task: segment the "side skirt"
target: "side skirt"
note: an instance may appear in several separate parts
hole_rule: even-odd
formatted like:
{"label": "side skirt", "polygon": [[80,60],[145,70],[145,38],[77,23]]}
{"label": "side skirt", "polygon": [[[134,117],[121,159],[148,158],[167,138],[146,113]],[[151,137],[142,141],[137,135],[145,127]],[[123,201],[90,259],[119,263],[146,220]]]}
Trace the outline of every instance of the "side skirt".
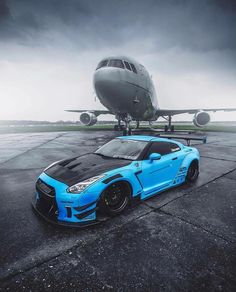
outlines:
{"label": "side skirt", "polygon": [[161,193],[167,190],[172,189],[184,184],[186,182],[180,182],[182,183],[168,185],[167,187],[163,188],[161,190],[157,190],[153,192],[152,192],[146,196],[144,197],[141,196],[141,201],[144,201]]}

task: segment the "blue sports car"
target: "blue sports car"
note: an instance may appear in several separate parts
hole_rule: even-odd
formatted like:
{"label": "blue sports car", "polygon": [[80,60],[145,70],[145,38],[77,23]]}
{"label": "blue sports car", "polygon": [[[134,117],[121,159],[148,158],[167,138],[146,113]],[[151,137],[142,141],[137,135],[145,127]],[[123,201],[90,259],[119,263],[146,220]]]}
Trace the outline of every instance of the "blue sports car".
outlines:
{"label": "blue sports car", "polygon": [[69,159],[62,160],[54,163],[45,169],[36,182],[36,198],[33,204],[36,211],[47,220],[61,225],[82,226],[92,224],[99,222],[99,218],[98,214],[105,214],[111,216],[121,213],[130,203],[144,200],[165,190],[176,186],[186,182],[192,182],[197,179],[199,172],[199,154],[198,150],[192,147],[188,147],[178,142],[172,140],[148,136],[125,136],[116,138],[107,143],[93,153],[90,153]]}

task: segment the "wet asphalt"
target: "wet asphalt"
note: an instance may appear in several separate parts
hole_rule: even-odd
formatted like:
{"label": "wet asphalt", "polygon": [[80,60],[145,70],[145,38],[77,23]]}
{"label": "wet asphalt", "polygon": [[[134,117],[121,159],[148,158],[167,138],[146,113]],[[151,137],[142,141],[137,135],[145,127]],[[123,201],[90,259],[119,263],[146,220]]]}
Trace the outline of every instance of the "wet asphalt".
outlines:
{"label": "wet asphalt", "polygon": [[47,223],[33,213],[31,203],[34,193],[34,187],[37,177],[45,167],[54,161],[94,151],[98,147],[116,136],[116,132],[82,132],[7,134],[0,135],[0,280],[0,291],[148,291],[236,291],[236,133],[209,133],[207,144],[195,143],[201,154],[200,175],[196,184],[181,186],[158,195],[114,218],[108,219],[99,225],[79,230],[64,228],[58,228]]}

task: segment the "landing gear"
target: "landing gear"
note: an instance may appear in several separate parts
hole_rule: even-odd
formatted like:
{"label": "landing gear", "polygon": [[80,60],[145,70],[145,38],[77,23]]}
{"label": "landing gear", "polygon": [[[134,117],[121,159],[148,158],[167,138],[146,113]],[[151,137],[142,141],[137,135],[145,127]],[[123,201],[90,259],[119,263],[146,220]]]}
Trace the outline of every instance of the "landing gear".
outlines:
{"label": "landing gear", "polygon": [[124,126],[122,125],[115,125],[114,127],[114,131],[119,131],[123,130]]}
{"label": "landing gear", "polygon": [[114,131],[120,131],[124,130],[124,125],[121,125],[121,120],[122,119],[118,118],[118,124],[114,126]]}
{"label": "landing gear", "polygon": [[171,131],[169,132],[174,132],[174,125],[171,124],[172,118],[172,116],[168,116],[168,118],[162,117],[168,121],[168,125],[165,125],[164,131],[166,132]]}
{"label": "landing gear", "polygon": [[125,127],[123,131],[123,136],[132,135],[132,132],[130,124],[132,120],[130,116],[128,115],[124,118],[125,126]]}
{"label": "landing gear", "polygon": [[[123,136],[132,135],[132,132],[130,124],[132,120],[131,116],[127,114],[121,114],[123,115],[116,116],[116,117],[118,121],[118,125],[115,125],[114,127],[114,131],[123,131]],[[121,122],[122,120],[125,124],[126,125],[122,125]],[[139,127],[139,121],[137,121],[137,127]]]}
{"label": "landing gear", "polygon": [[131,128],[125,128],[123,131],[123,136],[128,136],[132,135],[132,131]]}

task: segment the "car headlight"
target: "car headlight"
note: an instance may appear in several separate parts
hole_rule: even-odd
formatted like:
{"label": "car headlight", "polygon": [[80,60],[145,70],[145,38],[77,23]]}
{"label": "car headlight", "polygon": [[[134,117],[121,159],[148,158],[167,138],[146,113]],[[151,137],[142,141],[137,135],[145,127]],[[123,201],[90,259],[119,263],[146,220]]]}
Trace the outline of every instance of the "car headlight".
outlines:
{"label": "car headlight", "polygon": [[91,185],[105,176],[106,175],[98,175],[100,176],[95,176],[84,181],[78,183],[72,186],[67,189],[67,192],[71,193],[75,193],[76,194],[81,192]]}

